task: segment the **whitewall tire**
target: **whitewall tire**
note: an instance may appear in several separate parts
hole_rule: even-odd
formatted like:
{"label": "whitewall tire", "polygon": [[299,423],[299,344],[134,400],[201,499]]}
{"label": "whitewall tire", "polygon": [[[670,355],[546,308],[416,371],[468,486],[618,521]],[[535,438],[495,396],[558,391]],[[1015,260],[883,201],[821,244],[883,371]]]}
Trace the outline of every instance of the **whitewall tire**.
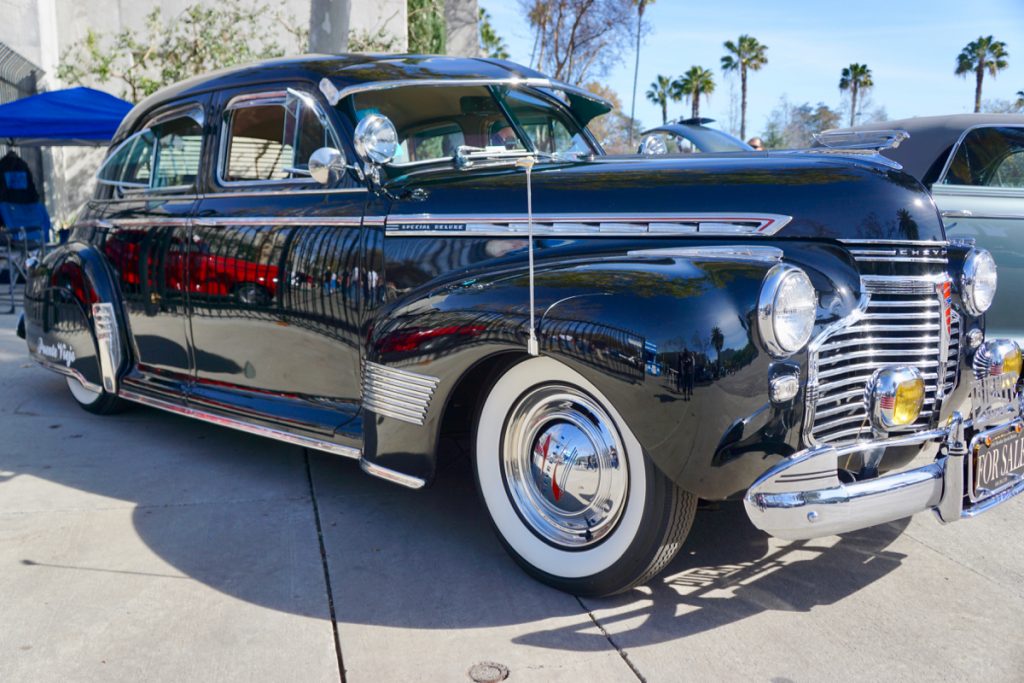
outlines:
{"label": "whitewall tire", "polygon": [[88,412],[101,415],[122,412],[131,405],[127,402],[101,389],[98,391],[85,386],[81,381],[72,376],[66,376],[66,381],[70,394],[79,406]]}
{"label": "whitewall tire", "polygon": [[544,582],[577,595],[604,595],[620,592],[651,579],[675,556],[692,523],[697,497],[680,490],[652,465],[619,413],[592,384],[576,372],[552,358],[532,358],[511,367],[491,387],[477,421],[474,462],[480,493],[494,526],[505,547],[528,572]]}

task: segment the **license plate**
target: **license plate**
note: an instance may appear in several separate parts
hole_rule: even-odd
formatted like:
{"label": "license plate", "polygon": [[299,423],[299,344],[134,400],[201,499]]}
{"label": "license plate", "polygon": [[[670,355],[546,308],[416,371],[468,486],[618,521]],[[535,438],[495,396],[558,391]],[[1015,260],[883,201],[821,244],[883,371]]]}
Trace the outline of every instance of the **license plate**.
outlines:
{"label": "license plate", "polygon": [[970,490],[972,501],[978,501],[995,494],[1024,478],[1024,431],[1021,431],[1021,421],[1015,421],[1008,426],[980,433],[972,439],[970,450],[971,463]]}

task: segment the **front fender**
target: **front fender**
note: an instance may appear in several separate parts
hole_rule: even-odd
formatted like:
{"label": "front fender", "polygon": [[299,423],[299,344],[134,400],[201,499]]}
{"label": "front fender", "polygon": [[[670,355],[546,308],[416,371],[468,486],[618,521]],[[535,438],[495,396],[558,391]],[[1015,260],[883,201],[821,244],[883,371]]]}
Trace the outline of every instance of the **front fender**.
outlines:
{"label": "front fender", "polygon": [[[126,329],[117,289],[110,269],[103,256],[89,244],[72,242],[53,249],[29,274],[25,296],[25,324],[26,340],[31,357],[46,367],[77,378],[87,386],[99,390],[104,384],[93,315],[93,305],[110,304],[115,317],[116,349],[128,348],[124,336]],[[114,369],[117,375],[123,370],[123,362]]]}
{"label": "front fender", "polygon": [[[705,498],[723,498],[741,493],[770,465],[797,450],[803,412],[800,397],[785,406],[773,406],[768,399],[768,377],[778,367],[762,346],[755,318],[758,296],[766,273],[784,254],[774,247],[737,248],[703,244],[698,247],[638,250],[618,255],[539,263],[535,278],[535,311],[541,352],[567,364],[597,386],[622,415],[656,465],[680,486]],[[520,268],[466,279],[428,290],[387,310],[372,329],[367,356],[369,362],[433,377],[438,381],[422,426],[398,424],[398,420],[367,413],[368,452],[384,459],[401,452],[388,464],[401,468],[420,443],[420,471],[427,471],[444,407],[461,377],[491,357],[524,358],[529,327],[528,274]],[[833,278],[820,271],[821,260],[854,272],[839,248],[823,244],[787,248],[786,258],[806,268],[826,302],[836,289]],[[804,376],[801,356],[783,361]]]}

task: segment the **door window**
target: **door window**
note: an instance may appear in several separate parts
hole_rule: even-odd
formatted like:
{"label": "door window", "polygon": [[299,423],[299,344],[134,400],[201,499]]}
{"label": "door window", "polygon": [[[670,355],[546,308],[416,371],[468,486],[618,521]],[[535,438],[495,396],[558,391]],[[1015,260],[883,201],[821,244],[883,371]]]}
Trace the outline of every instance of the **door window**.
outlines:
{"label": "door window", "polygon": [[192,189],[198,176],[202,144],[202,110],[199,106],[186,110],[157,116],[146,124],[144,128],[127,139],[111,153],[98,171],[97,178],[101,184],[110,185],[121,191]]}
{"label": "door window", "polygon": [[285,92],[241,96],[231,101],[226,111],[220,170],[220,183],[312,182],[308,169],[308,159],[315,150],[322,147],[339,148],[339,143],[319,106],[307,95],[290,90]]}
{"label": "door window", "polygon": [[942,184],[1024,189],[1024,127],[978,127],[968,132],[957,149],[942,182]]}

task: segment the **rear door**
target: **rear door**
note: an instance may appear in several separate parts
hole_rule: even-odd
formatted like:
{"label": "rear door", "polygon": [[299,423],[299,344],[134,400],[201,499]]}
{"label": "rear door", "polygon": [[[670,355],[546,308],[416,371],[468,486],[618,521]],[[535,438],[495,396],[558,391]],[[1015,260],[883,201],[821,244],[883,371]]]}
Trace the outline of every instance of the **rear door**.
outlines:
{"label": "rear door", "polygon": [[1024,344],[1024,320],[1017,297],[1024,288],[1024,126],[980,126],[967,131],[952,153],[946,169],[932,188],[933,198],[942,212],[948,238],[970,237],[975,239],[978,246],[989,250],[996,259],[999,281],[996,298],[986,317],[986,332],[988,337],[1010,337]]}
{"label": "rear door", "polygon": [[101,201],[95,202],[97,241],[116,272],[128,322],[135,365],[125,380],[128,384],[144,385],[148,390],[179,397],[187,388],[192,368],[186,301],[187,263],[184,258],[189,238],[189,220],[197,201],[196,187],[203,149],[208,97],[185,99],[157,111],[110,155],[98,174]]}
{"label": "rear door", "polygon": [[324,187],[311,179],[306,166],[311,152],[322,147],[342,147],[326,106],[315,89],[301,84],[281,84],[221,92],[215,105],[219,132],[214,163],[196,212],[188,252],[191,331],[195,352],[195,381],[191,400],[219,409],[320,434],[331,434],[356,415],[359,403],[359,319],[363,295],[359,280],[362,257],[362,218],[368,192],[349,177],[333,187]]}

